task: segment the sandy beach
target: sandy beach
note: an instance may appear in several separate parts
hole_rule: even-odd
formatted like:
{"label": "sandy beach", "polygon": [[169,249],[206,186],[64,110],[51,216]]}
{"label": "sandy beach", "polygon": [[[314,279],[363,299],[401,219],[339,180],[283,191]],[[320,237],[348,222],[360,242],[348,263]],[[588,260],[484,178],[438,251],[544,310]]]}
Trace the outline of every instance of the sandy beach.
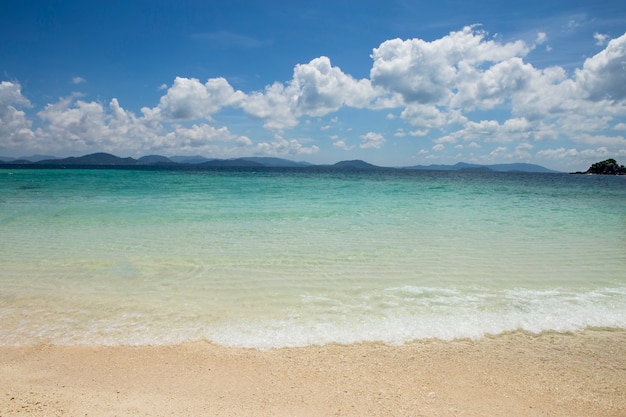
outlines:
{"label": "sandy beach", "polygon": [[400,346],[369,344],[342,346],[336,345],[278,349],[266,351],[223,347],[202,343],[168,346],[121,347],[85,346],[0,347],[0,416],[302,416],[511,416],[626,416],[626,331],[590,330],[574,334],[545,333],[540,335],[517,333],[485,338],[479,341],[462,340],[447,342],[433,340],[416,342]]}

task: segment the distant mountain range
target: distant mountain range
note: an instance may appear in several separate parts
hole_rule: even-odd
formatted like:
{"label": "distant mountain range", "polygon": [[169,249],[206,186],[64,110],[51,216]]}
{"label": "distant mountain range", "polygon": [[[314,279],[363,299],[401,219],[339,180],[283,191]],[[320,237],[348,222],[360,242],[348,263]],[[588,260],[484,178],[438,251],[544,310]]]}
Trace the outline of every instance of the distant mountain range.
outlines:
{"label": "distant mountain range", "polygon": [[6,158],[0,157],[0,166],[9,167],[37,168],[48,167],[61,167],[70,168],[94,166],[99,167],[129,167],[133,166],[178,167],[262,167],[285,168],[335,168],[361,170],[382,169],[426,170],[449,171],[478,171],[552,173],[557,172],[538,165],[522,163],[487,165],[479,165],[460,162],[454,165],[419,165],[395,168],[376,166],[361,160],[353,160],[343,161],[330,165],[316,165],[305,162],[296,162],[286,159],[271,157],[251,157],[231,159],[210,159],[199,156],[183,156],[167,157],[159,155],[149,155],[138,158],[123,158],[107,153],[94,153],[79,157],[59,158],[40,155],[17,158]]}
{"label": "distant mountain range", "polygon": [[460,162],[454,165],[420,165],[405,167],[405,169],[430,170],[461,171],[484,171],[507,172],[523,172],[546,173],[557,173],[558,171],[551,170],[542,166],[533,164],[523,163],[500,164],[486,165],[471,164],[462,162]]}

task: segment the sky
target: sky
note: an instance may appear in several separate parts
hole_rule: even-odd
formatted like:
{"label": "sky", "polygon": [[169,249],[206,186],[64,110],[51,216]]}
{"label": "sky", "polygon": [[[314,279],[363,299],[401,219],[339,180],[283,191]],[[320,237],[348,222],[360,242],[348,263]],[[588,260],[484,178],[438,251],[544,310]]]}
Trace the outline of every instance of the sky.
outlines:
{"label": "sky", "polygon": [[36,155],[75,156],[106,151],[122,157],[199,155],[211,158],[270,156],[314,163],[331,163],[358,158],[382,166],[470,163],[486,164],[524,162],[564,171],[585,170],[591,163],[611,158],[626,165],[626,2],[611,0],[506,2],[489,0],[389,1],[301,1],[111,0],[106,2],[7,0],[0,15],[0,156],[13,157]]}

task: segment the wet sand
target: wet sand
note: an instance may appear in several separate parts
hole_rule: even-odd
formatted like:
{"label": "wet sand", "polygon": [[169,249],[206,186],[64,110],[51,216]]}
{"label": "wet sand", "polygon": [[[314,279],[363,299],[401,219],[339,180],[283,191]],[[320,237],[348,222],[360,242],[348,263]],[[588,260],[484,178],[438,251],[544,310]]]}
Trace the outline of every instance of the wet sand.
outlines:
{"label": "wet sand", "polygon": [[175,346],[112,347],[98,346],[56,346],[0,347],[0,417],[15,416],[459,416],[626,416],[626,331],[589,330],[574,334],[545,333],[540,335],[513,333],[476,341],[462,340],[445,342],[436,340],[420,341],[400,346],[376,344],[335,345],[277,349],[266,351],[221,347],[206,343],[193,343]]}

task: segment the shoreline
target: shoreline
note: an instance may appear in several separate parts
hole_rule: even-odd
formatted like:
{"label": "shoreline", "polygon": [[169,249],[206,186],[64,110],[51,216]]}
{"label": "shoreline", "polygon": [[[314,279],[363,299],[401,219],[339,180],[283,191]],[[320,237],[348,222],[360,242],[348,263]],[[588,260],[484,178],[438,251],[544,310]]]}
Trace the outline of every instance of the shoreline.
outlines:
{"label": "shoreline", "polygon": [[175,415],[250,416],[295,416],[458,415],[481,416],[505,415],[550,416],[626,416],[626,330],[597,329],[565,334],[548,332],[537,335],[519,332],[484,338],[478,341],[464,340],[445,341],[426,340],[395,346],[374,343],[283,348],[261,351],[253,349],[231,348],[200,342],[171,346],[44,346],[0,347],[0,416],[166,416]]}

